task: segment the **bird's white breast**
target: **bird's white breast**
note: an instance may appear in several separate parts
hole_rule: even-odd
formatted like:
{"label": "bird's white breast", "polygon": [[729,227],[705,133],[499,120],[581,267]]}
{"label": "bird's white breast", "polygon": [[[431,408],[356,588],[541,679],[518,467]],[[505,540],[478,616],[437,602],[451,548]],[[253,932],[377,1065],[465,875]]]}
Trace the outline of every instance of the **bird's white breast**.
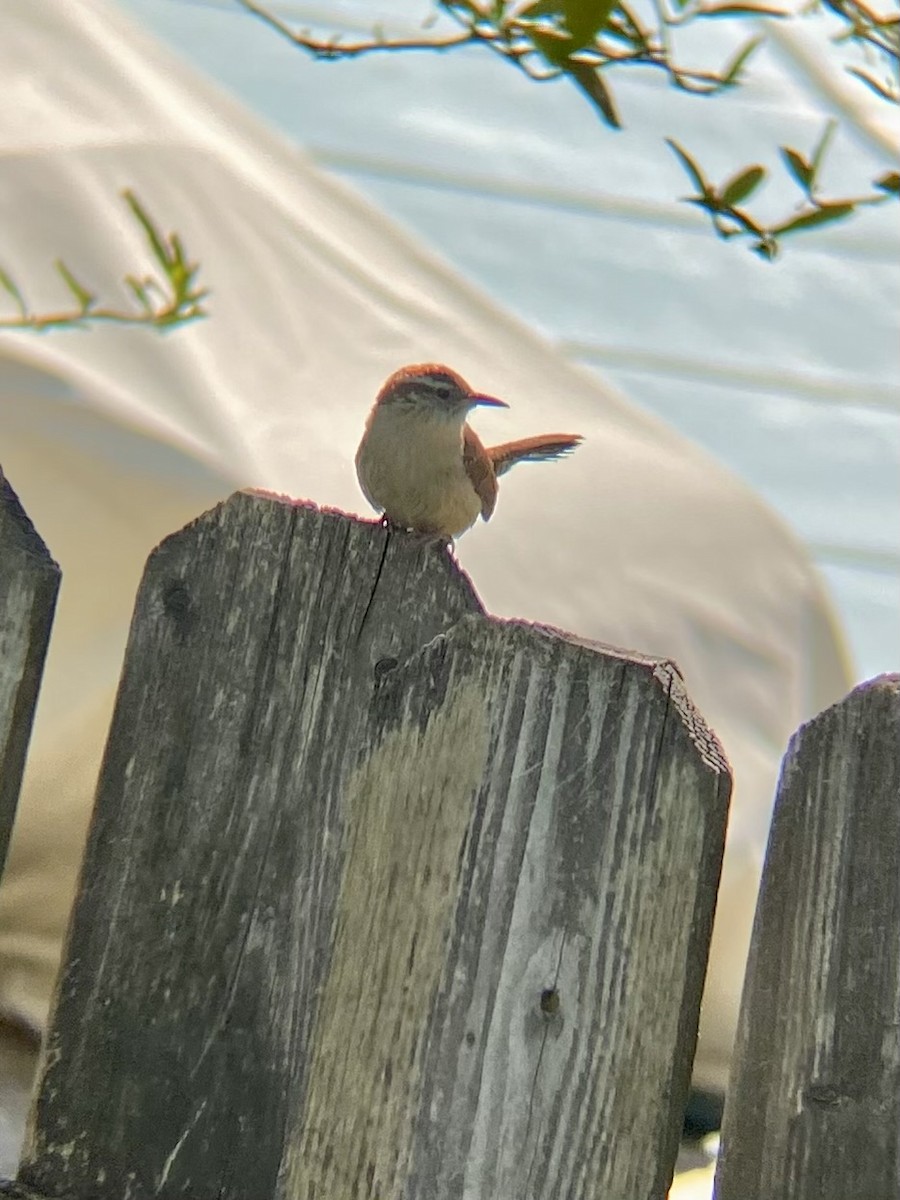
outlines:
{"label": "bird's white breast", "polygon": [[362,490],[373,507],[384,512],[393,523],[422,532],[456,537],[473,524],[480,512],[480,501],[466,472],[462,454],[462,425],[459,421],[393,406],[377,406],[372,415],[356,458],[357,472]]}

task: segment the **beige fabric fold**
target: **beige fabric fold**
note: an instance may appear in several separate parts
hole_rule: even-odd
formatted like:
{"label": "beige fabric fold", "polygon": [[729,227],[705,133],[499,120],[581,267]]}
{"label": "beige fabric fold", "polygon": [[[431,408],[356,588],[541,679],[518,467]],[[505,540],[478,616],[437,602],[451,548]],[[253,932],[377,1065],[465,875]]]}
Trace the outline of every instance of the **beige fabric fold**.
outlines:
{"label": "beige fabric fold", "polygon": [[239,485],[265,487],[364,512],[351,463],[367,409],[382,378],[404,361],[445,360],[478,388],[509,400],[510,413],[478,415],[481,436],[496,441],[556,429],[584,433],[586,442],[565,464],[518,468],[503,480],[495,517],[460,540],[459,555],[489,611],[556,624],[585,637],[676,659],[696,703],[724,741],[738,780],[696,1074],[706,1086],[723,1085],[779,756],[797,723],[840,696],[850,683],[842,643],[822,588],[802,548],[756,495],[695,446],[592,375],[579,371],[346,186],[324,174],[233,100],[206,83],[99,0],[6,0],[1,55],[7,98],[0,112],[0,214],[18,230],[3,266],[31,282],[35,305],[57,306],[62,295],[47,266],[58,255],[108,291],[145,250],[116,193],[130,186],[167,228],[178,228],[211,288],[212,319],[162,337],[144,330],[100,329],[87,334],[0,335],[0,462],[66,574],[8,873],[0,890],[0,1011],[39,1026],[45,1021],[137,581],[146,555],[157,540]]}

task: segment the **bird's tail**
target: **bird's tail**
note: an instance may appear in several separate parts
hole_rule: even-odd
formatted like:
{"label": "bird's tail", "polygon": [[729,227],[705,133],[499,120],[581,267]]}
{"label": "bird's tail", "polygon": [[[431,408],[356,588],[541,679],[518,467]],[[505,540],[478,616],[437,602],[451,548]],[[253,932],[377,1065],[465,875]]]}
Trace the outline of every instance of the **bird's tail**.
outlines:
{"label": "bird's tail", "polygon": [[488,448],[488,453],[493,464],[496,475],[501,475],[519,462],[528,461],[554,461],[573,451],[583,439],[581,435],[557,434],[546,434],[502,444]]}

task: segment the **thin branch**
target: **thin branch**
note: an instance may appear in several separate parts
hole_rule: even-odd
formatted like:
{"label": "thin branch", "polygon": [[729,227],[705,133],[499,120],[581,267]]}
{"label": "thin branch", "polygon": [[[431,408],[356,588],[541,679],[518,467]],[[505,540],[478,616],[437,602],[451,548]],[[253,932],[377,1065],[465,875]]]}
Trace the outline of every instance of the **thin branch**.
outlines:
{"label": "thin branch", "polygon": [[[487,27],[483,28],[473,23],[471,14],[468,10],[460,11],[461,6],[450,0],[437,0],[445,13],[471,35],[473,41],[479,42],[496,54],[510,62],[534,82],[545,82],[561,78],[563,71],[551,67],[537,53],[531,41],[523,35],[519,24],[514,18],[505,23],[502,28]],[[538,58],[541,65],[536,68],[532,63],[533,58]]]}
{"label": "thin branch", "polygon": [[27,312],[11,318],[0,318],[0,330],[28,330],[43,332],[53,329],[82,329],[93,323],[102,323],[124,325],[170,327],[176,324],[184,324],[207,315],[200,304],[178,310],[167,308],[150,315],[123,310],[91,308],[87,310],[78,309],[62,310],[46,314],[34,314]]}
{"label": "thin branch", "polygon": [[473,29],[458,35],[432,39],[378,39],[343,43],[334,38],[327,40],[316,39],[305,31],[295,31],[272,12],[253,0],[236,0],[244,9],[261,20],[317,59],[329,59],[348,58],[379,51],[411,51],[426,50],[441,51],[482,40],[482,36]]}
{"label": "thin branch", "polygon": [[[236,0],[239,5],[300,48],[319,60],[336,60],[381,51],[443,51],[466,45],[480,44],[511,63],[534,82],[545,82],[571,75],[564,64],[548,61],[534,44],[535,23],[513,13],[491,24],[491,18],[464,0],[437,0],[440,9],[460,27],[460,33],[442,38],[369,39],[352,42],[317,38],[305,30],[297,31],[256,0]],[[609,30],[600,30],[594,45],[581,48],[568,59],[574,67],[586,65],[598,71],[625,65],[642,65],[664,70],[673,84],[681,90],[698,95],[711,95],[729,85],[713,72],[680,66],[671,60],[671,50],[666,37],[666,27],[682,23],[684,17],[677,17],[659,7],[660,29],[655,33],[645,29],[623,2],[610,17]],[[613,48],[602,41],[607,34],[632,44],[630,49]],[[711,15],[713,11],[698,7],[695,15]],[[770,15],[778,15],[778,10],[759,8]]]}

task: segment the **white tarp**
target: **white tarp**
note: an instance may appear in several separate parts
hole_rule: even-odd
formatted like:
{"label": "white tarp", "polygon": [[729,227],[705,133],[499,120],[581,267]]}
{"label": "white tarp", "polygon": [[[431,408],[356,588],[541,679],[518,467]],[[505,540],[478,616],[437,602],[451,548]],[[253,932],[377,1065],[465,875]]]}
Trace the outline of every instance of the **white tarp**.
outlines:
{"label": "white tarp", "polygon": [[803,551],[761,501],[703,452],[588,374],[580,373],[342,184],[322,173],[240,106],[179,64],[108,5],[94,0],[5,0],[0,54],[5,103],[0,108],[0,264],[26,285],[37,309],[57,308],[65,297],[50,265],[57,255],[106,295],[146,251],[117,193],[130,186],[160,220],[181,233],[211,288],[212,319],[161,337],[149,331],[103,328],[88,333],[0,334],[0,462],[65,573],[60,606],[13,848],[0,896],[0,1009],[39,1026],[45,1018],[135,589],[144,558],[155,541],[239,485],[263,486],[365,513],[351,463],[367,409],[383,376],[405,361],[445,360],[480,388],[510,400],[510,413],[478,415],[478,431],[493,440],[558,429],[584,433],[586,442],[569,461],[552,467],[522,467],[504,480],[495,518],[460,540],[458,554],[490,612],[552,623],[587,637],[676,659],[700,710],[717,730],[734,766],[737,784],[711,973],[702,1020],[697,1079],[723,1084],[778,761],[797,723],[842,695],[849,681],[828,605]]}

